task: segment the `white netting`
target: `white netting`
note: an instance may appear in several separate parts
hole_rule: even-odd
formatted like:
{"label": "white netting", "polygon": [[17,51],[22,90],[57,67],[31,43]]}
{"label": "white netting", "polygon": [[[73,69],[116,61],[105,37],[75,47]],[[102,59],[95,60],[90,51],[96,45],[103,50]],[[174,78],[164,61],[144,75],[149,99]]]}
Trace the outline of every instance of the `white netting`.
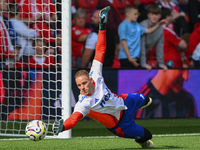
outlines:
{"label": "white netting", "polygon": [[25,135],[25,125],[31,120],[43,120],[50,129],[53,122],[61,118],[61,60],[61,0],[11,0],[8,2],[5,0],[0,0],[0,64],[0,110],[1,114],[0,119],[0,135],[9,134],[21,134]]}

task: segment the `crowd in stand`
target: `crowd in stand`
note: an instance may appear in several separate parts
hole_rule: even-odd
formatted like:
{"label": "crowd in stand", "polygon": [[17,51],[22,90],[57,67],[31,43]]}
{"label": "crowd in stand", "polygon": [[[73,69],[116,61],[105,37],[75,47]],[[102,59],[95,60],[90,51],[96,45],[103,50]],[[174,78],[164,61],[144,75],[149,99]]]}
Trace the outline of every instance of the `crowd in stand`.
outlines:
{"label": "crowd in stand", "polygon": [[[200,67],[200,0],[88,0],[72,0],[71,10],[72,16],[72,25],[71,29],[72,37],[72,46],[71,50],[72,60],[72,67],[79,68],[89,68],[93,59],[97,40],[99,19],[99,11],[106,6],[112,7],[108,14],[107,33],[106,32],[107,48],[103,66],[106,68],[145,68],[150,71],[153,68],[161,68],[165,70],[169,68],[195,68]],[[1,36],[0,41],[0,68],[43,68],[61,66],[62,47],[61,36],[61,0],[0,0],[0,32]]]}

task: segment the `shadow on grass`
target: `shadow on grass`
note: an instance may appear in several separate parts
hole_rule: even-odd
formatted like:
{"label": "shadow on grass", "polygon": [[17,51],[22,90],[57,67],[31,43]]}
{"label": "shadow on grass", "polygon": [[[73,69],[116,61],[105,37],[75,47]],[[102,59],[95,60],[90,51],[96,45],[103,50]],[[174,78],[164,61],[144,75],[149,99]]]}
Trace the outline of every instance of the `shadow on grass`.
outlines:
{"label": "shadow on grass", "polygon": [[[108,149],[101,149],[102,150],[125,150],[138,149],[160,149],[158,150],[165,149],[186,149],[184,147],[172,146],[163,146],[165,147],[161,147],[147,148],[141,148],[143,147],[139,148],[125,148],[121,149],[123,148],[118,148],[114,149],[116,148],[112,149],[114,148]],[[97,148],[97,150],[98,150],[98,149]],[[100,149],[99,149],[99,150],[100,150]]]}

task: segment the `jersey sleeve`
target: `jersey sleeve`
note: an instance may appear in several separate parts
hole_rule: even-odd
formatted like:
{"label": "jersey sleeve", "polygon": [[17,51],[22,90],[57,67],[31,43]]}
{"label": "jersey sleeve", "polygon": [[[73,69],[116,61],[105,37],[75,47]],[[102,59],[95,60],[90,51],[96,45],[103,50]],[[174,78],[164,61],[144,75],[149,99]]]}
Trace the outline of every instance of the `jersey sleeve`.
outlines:
{"label": "jersey sleeve", "polygon": [[78,112],[82,114],[84,118],[87,114],[89,114],[91,108],[90,103],[90,99],[86,97],[88,96],[81,95],[79,96],[79,100],[76,104],[74,108],[74,112]]}
{"label": "jersey sleeve", "polygon": [[119,25],[118,32],[120,40],[121,41],[122,40],[126,40],[126,35],[127,37],[126,30],[126,24],[122,23]]}
{"label": "jersey sleeve", "polygon": [[77,112],[73,113],[68,119],[67,118],[63,124],[65,128],[64,129],[64,130],[68,130],[74,127],[77,123],[83,116],[80,112]]}

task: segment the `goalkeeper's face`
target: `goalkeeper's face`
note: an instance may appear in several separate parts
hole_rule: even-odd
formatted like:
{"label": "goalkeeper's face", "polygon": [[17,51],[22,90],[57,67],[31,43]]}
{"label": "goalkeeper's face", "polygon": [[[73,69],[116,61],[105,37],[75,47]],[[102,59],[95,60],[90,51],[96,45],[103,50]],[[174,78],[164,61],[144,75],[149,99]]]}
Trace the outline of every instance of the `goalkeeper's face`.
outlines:
{"label": "goalkeeper's face", "polygon": [[89,77],[85,75],[82,75],[78,77],[75,79],[78,89],[79,88],[81,95],[92,95],[94,92],[95,86],[94,86],[92,78]]}

